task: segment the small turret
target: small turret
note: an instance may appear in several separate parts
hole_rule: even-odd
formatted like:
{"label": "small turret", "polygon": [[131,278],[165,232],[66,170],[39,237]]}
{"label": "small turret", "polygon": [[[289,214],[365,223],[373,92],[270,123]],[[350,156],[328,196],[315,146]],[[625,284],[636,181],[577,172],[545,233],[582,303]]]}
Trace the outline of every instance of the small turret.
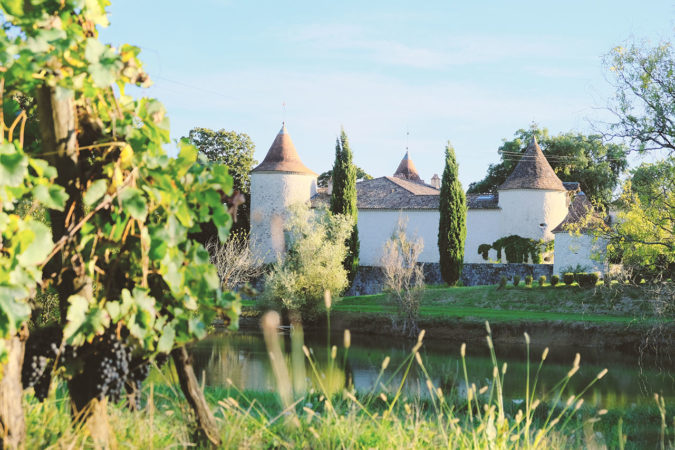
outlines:
{"label": "small turret", "polygon": [[441,184],[441,180],[438,174],[434,174],[432,178],[431,179],[431,186],[432,186],[437,189],[440,189]]}
{"label": "small turret", "polygon": [[566,189],[550,165],[537,142],[536,137],[533,138],[517,165],[511,174],[503,184],[499,186],[499,190],[516,189],[540,189],[549,190],[566,191]]}
{"label": "small turret", "polygon": [[419,183],[423,183],[423,181],[420,177],[414,164],[410,158],[407,150],[405,155],[401,161],[396,171],[393,176],[399,178]]}
{"label": "small turret", "polygon": [[317,181],[317,174],[309,169],[302,163],[284,123],[263,161],[251,171],[251,214],[250,221],[251,225],[250,234],[253,248],[263,259],[265,263],[274,262],[279,254],[283,254],[286,249],[284,226],[288,216],[289,207],[294,204],[308,201],[316,193]]}

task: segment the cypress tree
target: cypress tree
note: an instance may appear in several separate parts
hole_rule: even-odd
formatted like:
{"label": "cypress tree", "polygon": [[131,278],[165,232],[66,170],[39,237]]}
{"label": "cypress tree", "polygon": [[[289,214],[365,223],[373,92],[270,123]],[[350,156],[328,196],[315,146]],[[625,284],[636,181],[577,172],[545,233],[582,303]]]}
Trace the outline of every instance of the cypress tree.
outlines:
{"label": "cypress tree", "polygon": [[464,251],[464,246],[466,235],[466,197],[458,177],[458,167],[453,146],[448,142],[445,152],[446,159],[444,171],[442,177],[440,195],[440,218],[438,238],[438,243],[440,258],[440,269],[443,280],[450,285],[454,285],[459,281],[463,265]]}
{"label": "cypress tree", "polygon": [[343,129],[339,138],[336,139],[335,160],[333,168],[333,187],[330,205],[330,211],[334,214],[342,214],[351,217],[353,222],[353,229],[351,234],[347,241],[348,252],[344,264],[345,269],[348,275],[350,285],[353,281],[359,266],[359,242],[357,224],[358,215],[357,208],[356,173],[356,168],[352,161],[352,153],[348,141],[347,135]]}

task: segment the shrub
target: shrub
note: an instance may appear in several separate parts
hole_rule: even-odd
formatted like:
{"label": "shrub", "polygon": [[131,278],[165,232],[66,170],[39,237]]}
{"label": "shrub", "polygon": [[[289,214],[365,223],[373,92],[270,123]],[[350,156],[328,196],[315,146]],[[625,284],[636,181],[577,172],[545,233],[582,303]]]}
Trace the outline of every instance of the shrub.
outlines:
{"label": "shrub", "polygon": [[521,277],[518,275],[514,275],[513,280],[513,285],[517,287],[519,284],[521,280]]}
{"label": "shrub", "polygon": [[539,277],[538,282],[540,287],[543,287],[547,279],[546,276],[543,275]]}
{"label": "shrub", "polygon": [[347,251],[346,240],[351,233],[353,221],[342,215],[333,215],[326,211],[310,211],[306,205],[294,205],[291,210],[291,215],[284,228],[288,237],[288,252],[274,264],[265,281],[264,299],[289,311],[297,311],[305,318],[312,319],[322,310],[325,290],[331,291],[336,297],[348,286],[347,273],[343,265]]}
{"label": "shrub", "polygon": [[554,287],[559,283],[560,279],[558,275],[553,275],[551,278],[551,285]]}
{"label": "shrub", "polygon": [[563,282],[567,285],[572,285],[575,280],[575,276],[574,273],[567,272],[563,274]]}
{"label": "shrub", "polygon": [[403,321],[402,332],[411,337],[417,336],[420,332],[417,322],[419,311],[419,307],[425,288],[422,265],[418,264],[418,259],[424,247],[423,240],[417,237],[409,238],[406,234],[406,221],[400,218],[397,227],[391,237],[385,244],[381,260],[384,277],[384,290],[399,304],[399,311]]}
{"label": "shrub", "polygon": [[578,281],[579,285],[584,288],[588,288],[596,286],[600,276],[596,273],[577,273]]}
{"label": "shrub", "polygon": [[525,285],[527,286],[531,286],[533,281],[533,277],[531,275],[527,275],[525,278]]}
{"label": "shrub", "polygon": [[501,276],[498,287],[498,289],[503,289],[505,288],[507,284],[507,280],[506,276]]}

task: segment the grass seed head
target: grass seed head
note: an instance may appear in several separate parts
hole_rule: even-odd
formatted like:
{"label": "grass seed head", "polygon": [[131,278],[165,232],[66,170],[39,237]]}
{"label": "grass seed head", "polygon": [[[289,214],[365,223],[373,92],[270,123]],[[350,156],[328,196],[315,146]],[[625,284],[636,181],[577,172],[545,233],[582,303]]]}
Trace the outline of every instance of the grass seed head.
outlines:
{"label": "grass seed head", "polygon": [[596,377],[598,380],[602,378],[607,374],[608,370],[609,369],[605,368],[599,373],[598,374]]}
{"label": "grass seed head", "polygon": [[547,356],[549,352],[549,348],[547,347],[546,347],[543,352],[542,355],[542,361],[546,360]]}
{"label": "grass seed head", "polygon": [[461,347],[460,348],[460,353],[462,358],[464,358],[466,354],[466,343],[462,343]]}
{"label": "grass seed head", "polygon": [[528,333],[526,332],[524,332],[524,335],[526,343],[529,347],[530,344],[530,337]]}
{"label": "grass seed head", "polygon": [[331,359],[335,360],[335,359],[337,355],[337,346],[335,345],[333,345],[331,349]]}
{"label": "grass seed head", "polygon": [[346,349],[350,348],[351,342],[351,334],[349,329],[345,329],[344,332],[344,346]]}
{"label": "grass seed head", "polygon": [[325,290],[324,293],[324,298],[325,306],[327,310],[330,310],[332,305],[332,299],[331,294],[329,290]]}
{"label": "grass seed head", "polygon": [[386,356],[382,363],[381,370],[384,371],[388,366],[390,362],[390,357],[388,356]]}

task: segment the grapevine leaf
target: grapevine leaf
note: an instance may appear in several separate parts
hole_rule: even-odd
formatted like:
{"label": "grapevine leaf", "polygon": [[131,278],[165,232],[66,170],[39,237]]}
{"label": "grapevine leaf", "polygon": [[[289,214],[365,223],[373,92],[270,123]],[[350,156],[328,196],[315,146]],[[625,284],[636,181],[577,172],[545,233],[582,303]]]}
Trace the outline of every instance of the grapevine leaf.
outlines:
{"label": "grapevine leaf", "polygon": [[39,264],[46,259],[53,247],[52,237],[50,229],[44,224],[30,219],[26,224],[26,229],[21,232],[22,243],[27,245],[22,250],[18,256],[18,262],[24,266],[30,266]]}
{"label": "grapevine leaf", "polygon": [[28,319],[31,311],[29,306],[23,300],[28,296],[28,292],[24,287],[10,286],[0,286],[0,332],[3,338],[15,333],[22,323]]}
{"label": "grapevine leaf", "polygon": [[140,221],[144,221],[147,215],[147,203],[142,191],[136,188],[127,188],[119,195],[124,212],[130,215],[135,219]]}
{"label": "grapevine leaf", "polygon": [[100,179],[95,181],[90,185],[85,194],[83,198],[85,205],[90,206],[97,202],[107,191],[107,181],[104,179]]}
{"label": "grapevine leaf", "polygon": [[158,341],[157,346],[157,351],[161,353],[169,353],[172,349],[174,344],[176,333],[174,327],[171,325],[166,325],[163,329],[162,335]]}
{"label": "grapevine leaf", "polygon": [[28,166],[28,158],[23,154],[17,151],[13,144],[9,143],[0,144],[0,185],[15,186],[21,185]]}
{"label": "grapevine leaf", "polygon": [[39,185],[34,188],[33,193],[35,198],[44,206],[48,208],[60,211],[64,210],[68,196],[62,186],[52,184],[48,186],[44,185]]}

